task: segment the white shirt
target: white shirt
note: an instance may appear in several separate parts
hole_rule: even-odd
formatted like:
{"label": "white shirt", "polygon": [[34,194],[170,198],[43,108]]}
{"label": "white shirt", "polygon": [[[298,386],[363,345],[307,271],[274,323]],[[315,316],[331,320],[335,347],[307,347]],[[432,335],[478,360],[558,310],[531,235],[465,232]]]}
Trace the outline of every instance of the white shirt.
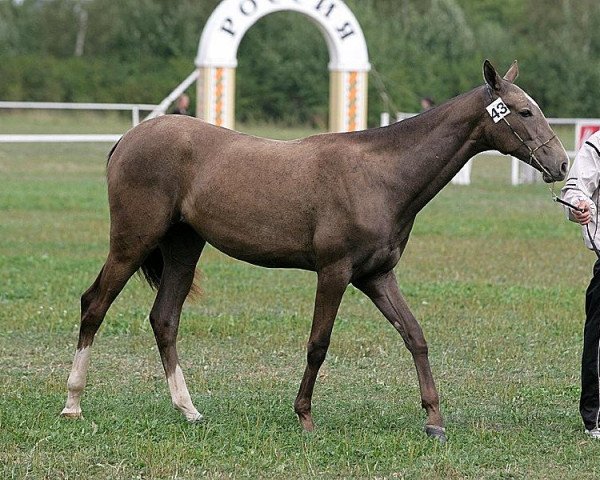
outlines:
{"label": "white shirt", "polygon": [[[590,206],[591,220],[589,224],[589,230],[596,245],[600,246],[600,232],[598,228],[598,210],[600,179],[600,130],[590,136],[582,146],[578,153],[570,170],[565,184],[561,191],[561,198],[571,204],[576,206],[582,200],[587,202]],[[582,225],[582,233],[585,244],[590,249],[592,249],[592,245],[589,239],[586,227]],[[572,221],[577,222],[569,207],[565,207],[567,218]]]}

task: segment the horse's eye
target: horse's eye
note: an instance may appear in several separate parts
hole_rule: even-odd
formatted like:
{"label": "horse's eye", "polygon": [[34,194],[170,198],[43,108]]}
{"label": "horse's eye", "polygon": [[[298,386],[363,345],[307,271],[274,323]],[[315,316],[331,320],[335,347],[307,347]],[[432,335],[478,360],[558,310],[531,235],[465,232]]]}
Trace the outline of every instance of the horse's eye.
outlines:
{"label": "horse's eye", "polygon": [[533,114],[531,110],[529,109],[524,109],[520,111],[519,110],[519,115],[523,117],[531,117]]}

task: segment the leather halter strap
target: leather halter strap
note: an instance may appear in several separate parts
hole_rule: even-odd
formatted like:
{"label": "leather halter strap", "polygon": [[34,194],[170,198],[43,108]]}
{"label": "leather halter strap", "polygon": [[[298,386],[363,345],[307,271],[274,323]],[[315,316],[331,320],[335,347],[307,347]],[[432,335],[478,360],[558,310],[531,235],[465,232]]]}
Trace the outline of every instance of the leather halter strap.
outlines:
{"label": "leather halter strap", "polygon": [[[509,128],[515,137],[519,140],[522,145],[526,147],[529,152],[529,164],[533,166],[533,161],[540,169],[540,170],[551,178],[553,182],[557,180],[550,172],[537,158],[535,154],[536,151],[545,146],[558,136],[555,134],[547,140],[536,147],[532,149],[519,134],[513,127],[505,117],[501,118]],[[493,99],[492,92],[490,86],[486,84],[486,89],[491,101]]]}

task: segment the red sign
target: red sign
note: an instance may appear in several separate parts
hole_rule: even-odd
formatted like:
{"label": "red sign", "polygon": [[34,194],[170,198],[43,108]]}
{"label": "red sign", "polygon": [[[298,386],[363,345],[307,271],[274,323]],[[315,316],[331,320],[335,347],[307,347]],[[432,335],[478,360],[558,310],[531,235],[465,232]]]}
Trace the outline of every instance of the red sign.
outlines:
{"label": "red sign", "polygon": [[575,137],[576,150],[578,151],[587,139],[594,133],[600,130],[600,124],[597,122],[577,122],[576,127],[576,139]]}

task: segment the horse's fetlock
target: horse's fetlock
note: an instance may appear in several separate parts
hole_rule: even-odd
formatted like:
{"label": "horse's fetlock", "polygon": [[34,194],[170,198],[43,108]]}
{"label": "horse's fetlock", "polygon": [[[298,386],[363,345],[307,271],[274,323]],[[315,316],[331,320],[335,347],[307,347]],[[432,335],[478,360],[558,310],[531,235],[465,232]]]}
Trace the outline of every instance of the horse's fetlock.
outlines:
{"label": "horse's fetlock", "polygon": [[303,400],[296,401],[294,404],[294,409],[295,413],[299,415],[306,414],[311,412],[311,405],[310,401],[307,401],[303,399]]}
{"label": "horse's fetlock", "polygon": [[83,391],[85,384],[85,377],[81,375],[70,375],[67,382],[67,388],[70,392],[74,394],[78,394]]}

